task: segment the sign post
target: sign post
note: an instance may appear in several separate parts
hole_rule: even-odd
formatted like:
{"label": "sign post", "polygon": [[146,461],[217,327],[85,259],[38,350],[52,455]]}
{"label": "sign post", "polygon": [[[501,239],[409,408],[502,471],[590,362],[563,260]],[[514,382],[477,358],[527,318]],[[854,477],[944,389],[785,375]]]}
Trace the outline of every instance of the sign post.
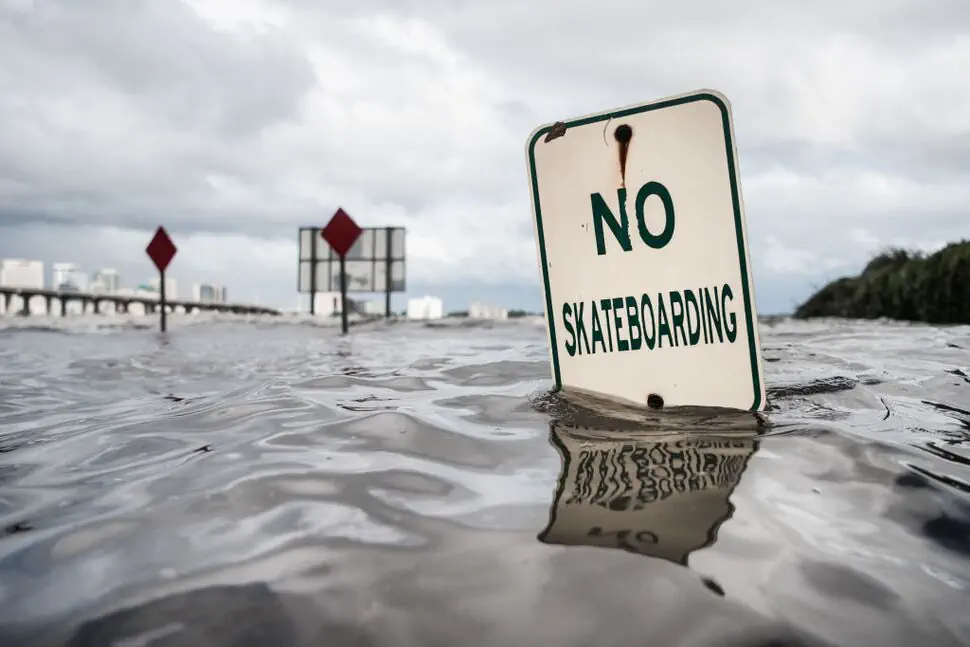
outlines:
{"label": "sign post", "polygon": [[315,269],[317,259],[316,257],[317,247],[315,241],[314,241],[310,248],[311,258],[311,265],[315,270],[310,273],[310,306],[309,308],[311,316],[315,315],[316,311],[315,307],[316,303],[317,288],[316,281],[316,273]]}
{"label": "sign post", "polygon": [[[346,256],[363,231],[342,208],[338,208],[329,222],[321,232],[321,237],[328,243],[339,258],[341,309],[341,319],[342,333],[346,335],[348,328]],[[311,302],[315,295],[311,293]],[[315,274],[315,267],[312,273]]]}
{"label": "sign post", "polygon": [[159,297],[160,319],[160,329],[163,334],[166,330],[167,308],[165,271],[178,250],[163,226],[159,226],[150,242],[146,248],[146,252],[155,265],[159,272]]}
{"label": "sign post", "polygon": [[386,244],[385,255],[388,260],[386,264],[385,285],[385,318],[391,318],[391,298],[393,282],[392,264],[391,260],[393,256],[393,251],[392,241],[393,229],[388,226],[385,230],[385,238]]}
{"label": "sign post", "polygon": [[727,99],[717,92],[704,90],[541,126],[531,133],[526,149],[540,275],[542,279],[554,388],[595,394],[647,407],[713,406],[756,411],[764,409],[765,395],[759,333],[731,112]]}

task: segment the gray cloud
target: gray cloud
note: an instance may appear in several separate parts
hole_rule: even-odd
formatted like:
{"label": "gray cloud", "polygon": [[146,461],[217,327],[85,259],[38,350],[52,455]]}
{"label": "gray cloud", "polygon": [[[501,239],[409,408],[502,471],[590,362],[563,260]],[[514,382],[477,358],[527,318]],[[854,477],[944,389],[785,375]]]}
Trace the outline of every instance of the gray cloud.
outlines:
{"label": "gray cloud", "polygon": [[239,292],[286,306],[294,302],[296,226],[323,222],[341,205],[365,225],[406,225],[409,230],[409,279],[416,286],[522,285],[522,295],[535,293],[537,274],[524,155],[525,137],[537,124],[703,87],[722,89],[732,100],[759,301],[772,311],[789,307],[790,296],[829,276],[859,267],[876,246],[891,244],[933,245],[964,234],[970,183],[970,91],[961,81],[970,64],[970,6],[964,0],[941,0],[930,11],[917,0],[704,3],[649,5],[632,2],[389,2],[323,3],[306,0],[174,0],[55,2],[48,0],[0,0],[0,216],[0,255],[128,266],[132,277],[150,272],[142,250],[153,228],[163,222],[184,246],[177,261],[186,279],[219,274]]}
{"label": "gray cloud", "polygon": [[[81,112],[98,105],[84,105],[84,99],[97,99],[98,90],[135,103],[148,121],[178,129],[183,136],[192,132],[206,136],[245,137],[257,134],[260,129],[296,117],[302,97],[315,83],[314,71],[301,48],[278,32],[240,40],[212,29],[182,3],[158,0],[130,3],[119,0],[89,0],[84,3],[36,3],[32,12],[5,12],[3,47],[12,59],[27,65],[36,99],[79,99],[72,109]],[[55,106],[48,112],[39,100],[33,107],[53,115]],[[97,113],[86,113],[88,119],[98,119]]]}

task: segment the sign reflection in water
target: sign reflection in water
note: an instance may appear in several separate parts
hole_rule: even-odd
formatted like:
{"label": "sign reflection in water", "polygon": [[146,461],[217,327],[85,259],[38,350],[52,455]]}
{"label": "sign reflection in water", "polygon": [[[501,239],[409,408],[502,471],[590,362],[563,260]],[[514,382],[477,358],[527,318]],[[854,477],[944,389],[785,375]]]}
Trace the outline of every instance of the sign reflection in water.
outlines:
{"label": "sign reflection in water", "polygon": [[758,427],[753,420],[750,430],[741,429],[718,435],[687,435],[682,433],[628,434],[611,438],[607,433],[558,423],[552,423],[550,440],[561,455],[562,467],[547,527],[539,535],[539,540],[546,543],[609,547],[661,558],[686,566],[690,553],[715,543],[719,527],[735,512],[730,497],[740,480],[750,458],[757,449]]}

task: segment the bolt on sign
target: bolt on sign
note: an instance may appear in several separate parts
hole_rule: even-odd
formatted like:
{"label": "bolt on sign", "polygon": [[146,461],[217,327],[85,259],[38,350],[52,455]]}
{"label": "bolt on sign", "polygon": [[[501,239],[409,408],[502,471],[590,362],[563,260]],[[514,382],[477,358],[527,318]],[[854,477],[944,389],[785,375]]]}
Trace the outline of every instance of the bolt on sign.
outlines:
{"label": "bolt on sign", "polygon": [[586,392],[649,407],[712,406],[756,411],[764,409],[765,393],[759,333],[730,104],[724,96],[714,91],[704,90],[541,126],[531,133],[526,148],[539,266],[543,284],[554,388]]}

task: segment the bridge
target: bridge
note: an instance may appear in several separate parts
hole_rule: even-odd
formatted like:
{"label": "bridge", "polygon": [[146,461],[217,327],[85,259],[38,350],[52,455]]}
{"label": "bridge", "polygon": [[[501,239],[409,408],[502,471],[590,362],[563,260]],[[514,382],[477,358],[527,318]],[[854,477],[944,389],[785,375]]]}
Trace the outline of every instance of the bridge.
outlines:
{"label": "bridge", "polygon": [[[141,304],[146,315],[155,314],[160,306],[158,297],[151,295],[137,295],[107,294],[52,290],[32,288],[0,287],[0,300],[3,304],[3,313],[10,313],[14,297],[20,297],[21,306],[18,315],[27,316],[31,315],[30,302],[40,297],[46,302],[46,315],[56,315],[55,304],[61,316],[68,316],[68,304],[72,302],[80,303],[83,313],[102,314],[102,304],[113,304],[116,313],[127,314],[132,304]],[[199,302],[173,299],[166,299],[166,304],[169,312],[190,314],[196,312],[213,312],[243,315],[280,315],[279,310],[258,306],[224,303]]]}

